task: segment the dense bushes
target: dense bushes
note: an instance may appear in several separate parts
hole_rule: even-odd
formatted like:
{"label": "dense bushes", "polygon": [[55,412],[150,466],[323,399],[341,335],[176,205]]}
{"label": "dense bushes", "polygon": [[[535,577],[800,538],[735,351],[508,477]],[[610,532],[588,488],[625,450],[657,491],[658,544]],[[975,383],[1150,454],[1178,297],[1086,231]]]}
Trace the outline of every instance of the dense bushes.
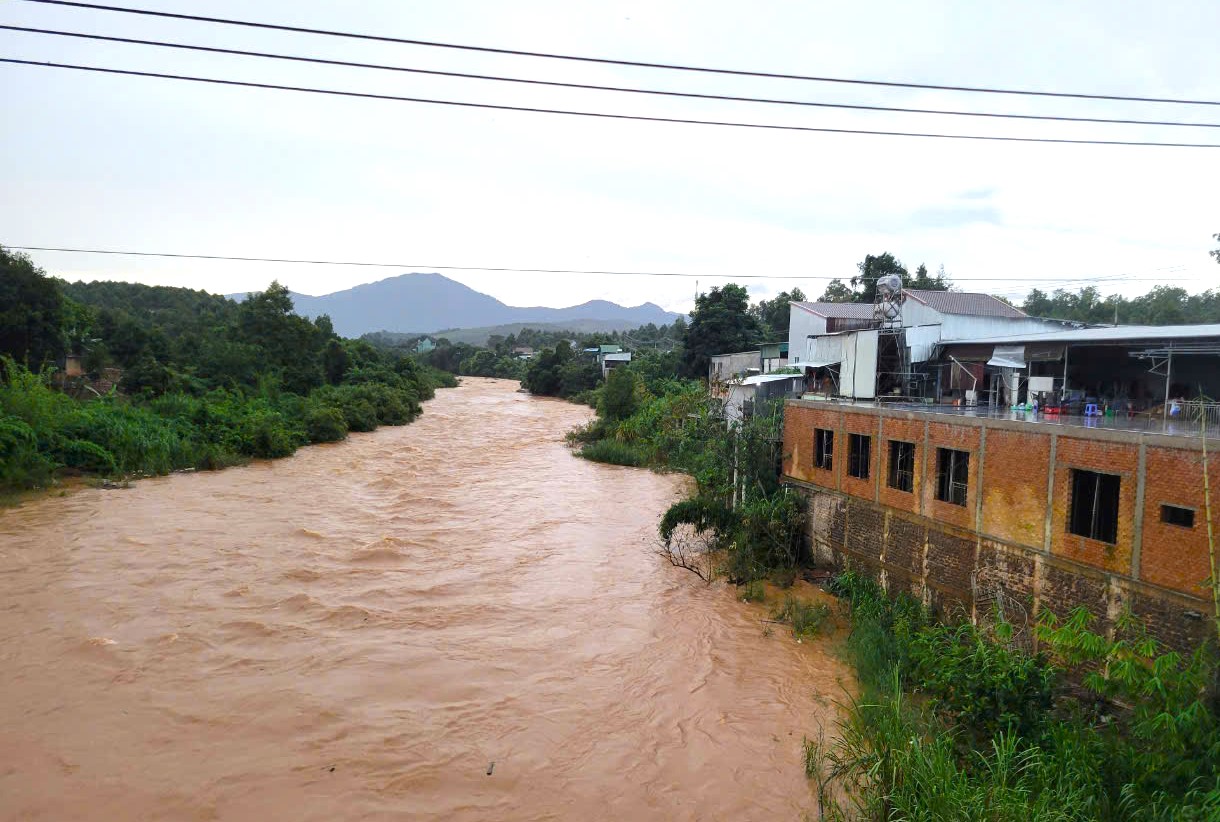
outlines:
{"label": "dense bushes", "polygon": [[420,412],[420,395],[431,396],[433,388],[423,372],[386,370],[379,374],[357,372],[352,376],[364,382],[320,387],[307,396],[279,392],[260,394],[218,388],[200,395],[173,393],[141,398],[116,395],[78,402],[50,386],[48,377],[34,374],[10,360],[4,363],[5,378],[0,383],[0,492],[48,485],[59,468],[104,475],[161,474],[184,468],[215,469],[253,458],[287,457],[305,443],[341,441],[349,431],[370,431],[381,425],[401,425],[414,419]]}
{"label": "dense bushes", "polygon": [[594,461],[623,466],[639,467],[646,464],[646,457],[631,445],[613,440],[597,440],[583,446],[578,453],[581,457]]}
{"label": "dense bushes", "polygon": [[[1117,640],[1089,631],[1089,614],[1079,609],[1062,624],[1047,613],[1034,629],[1044,653],[1030,655],[1012,644],[1011,627],[1001,623],[994,636],[985,636],[972,625],[948,626],[935,623],[918,603],[904,595],[891,602],[874,582],[849,572],[837,578],[831,588],[850,602],[853,622],[847,648],[856,665],[862,693],[846,705],[833,742],[806,741],[806,770],[817,782],[824,807],[831,818],[1005,820],[1220,820],[1220,740],[1215,699],[1215,659],[1202,651],[1189,658],[1162,651],[1130,618],[1120,621]],[[1091,698],[1076,699],[1082,687]]]}
{"label": "dense bushes", "polygon": [[[239,303],[219,296],[177,288],[151,287],[128,283],[63,283],[47,277],[25,258],[0,249],[0,275],[11,298],[0,311],[13,333],[0,333],[0,493],[47,485],[59,469],[105,475],[160,474],[187,467],[218,468],[251,458],[285,457],[307,442],[336,442],[351,432],[411,422],[439,385],[455,385],[453,377],[404,357],[381,352],[366,343],[338,338],[325,315],[311,321],[294,313],[289,291],[277,283]],[[85,382],[59,379],[51,386],[54,358],[67,351],[77,354],[91,371],[115,365],[122,369],[118,389],[103,397]],[[57,387],[72,388],[84,400],[73,399]]]}

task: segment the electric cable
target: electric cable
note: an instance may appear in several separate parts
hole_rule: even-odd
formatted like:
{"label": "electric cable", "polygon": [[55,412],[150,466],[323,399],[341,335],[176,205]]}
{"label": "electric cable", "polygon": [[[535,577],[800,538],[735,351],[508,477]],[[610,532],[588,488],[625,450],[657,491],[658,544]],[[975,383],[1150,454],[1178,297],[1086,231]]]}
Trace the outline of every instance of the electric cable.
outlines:
{"label": "electric cable", "polygon": [[600,85],[438,70],[341,60],[172,42],[0,24],[0,30],[201,52],[331,66],[541,86],[704,100],[753,103],[862,111],[1043,121],[1178,127],[1220,128],[1220,123],[1215,123],[1046,115],[917,108],[828,102],[673,91],[632,87]]}
{"label": "electric cable", "polygon": [[955,92],[1034,96],[1060,98],[1193,105],[1220,106],[1220,100],[1206,100],[1069,92],[1063,92],[873,80],[731,69],[583,56],[451,43],[324,29],[177,13],[69,0],[24,0],[33,3],[216,24],[425,47],[620,66],[764,78]]}
{"label": "electric cable", "polygon": [[652,122],[799,132],[928,138],[999,142],[1180,148],[1220,148],[1220,143],[1167,142],[1123,140],[1103,140],[963,134],[838,128],[636,115],[460,101],[254,82],[51,62],[44,62],[0,57],[0,63],[93,72],[106,74],[175,80],[226,86],[254,88],[386,101],[419,103],[467,108],[561,115],[627,121]]}
{"label": "electric cable", "polygon": [[[5,248],[14,250],[106,255],[223,261],[335,266],[517,273],[674,277],[685,278],[807,280],[840,280],[846,283],[852,279],[851,275],[751,274],[746,273],[724,274],[692,272],[633,271],[594,269],[521,268],[498,266],[425,265],[416,263],[351,261],[160,252],[0,244]],[[1041,284],[1073,284],[1079,282],[1115,282],[1164,281],[1172,279],[1168,274],[1157,277],[1133,277],[1126,274],[1093,276],[1075,276],[1068,278],[1023,278],[1022,282]],[[1014,277],[958,277],[963,282],[1014,282]],[[1181,265],[1156,269],[1152,271],[1178,272],[1186,267]]]}

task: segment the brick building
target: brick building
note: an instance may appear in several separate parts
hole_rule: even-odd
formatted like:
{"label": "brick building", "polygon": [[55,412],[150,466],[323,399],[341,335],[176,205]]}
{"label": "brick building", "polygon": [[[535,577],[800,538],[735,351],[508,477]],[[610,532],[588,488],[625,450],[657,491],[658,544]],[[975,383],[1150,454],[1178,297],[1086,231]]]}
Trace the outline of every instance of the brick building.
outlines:
{"label": "brick building", "polygon": [[[1184,423],[1153,434],[1112,418],[1047,420],[1017,412],[791,400],[786,403],[783,472],[787,482],[808,497],[811,545],[820,559],[865,569],[880,577],[889,590],[908,590],[940,610],[976,617],[1001,594],[1030,620],[1043,608],[1061,615],[1082,604],[1108,629],[1126,609],[1145,619],[1153,635],[1179,649],[1191,649],[1208,636],[1212,606],[1206,581],[1211,574],[1203,486],[1203,440]],[[1220,454],[1209,465],[1211,488],[1220,489]]]}

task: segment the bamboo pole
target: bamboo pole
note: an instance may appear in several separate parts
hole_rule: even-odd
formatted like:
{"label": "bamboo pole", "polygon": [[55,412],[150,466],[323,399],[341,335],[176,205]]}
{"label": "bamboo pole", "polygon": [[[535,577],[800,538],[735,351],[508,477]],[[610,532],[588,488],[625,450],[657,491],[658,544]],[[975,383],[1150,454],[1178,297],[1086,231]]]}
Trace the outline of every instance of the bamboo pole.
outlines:
{"label": "bamboo pole", "polygon": [[1212,590],[1214,611],[1214,618],[1218,641],[1220,641],[1220,574],[1218,574],[1217,557],[1211,506],[1208,450],[1207,445],[1207,420],[1203,394],[1200,391],[1200,422],[1202,438],[1202,452],[1204,497],[1210,567],[1210,586]]}

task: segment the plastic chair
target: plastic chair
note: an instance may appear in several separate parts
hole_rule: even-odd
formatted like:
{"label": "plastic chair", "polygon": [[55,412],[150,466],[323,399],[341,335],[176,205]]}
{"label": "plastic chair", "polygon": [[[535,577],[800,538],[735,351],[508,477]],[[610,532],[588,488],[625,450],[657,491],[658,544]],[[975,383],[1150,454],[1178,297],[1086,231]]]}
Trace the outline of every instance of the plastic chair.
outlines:
{"label": "plastic chair", "polygon": [[1100,416],[1101,412],[1097,404],[1093,403],[1089,403],[1085,405],[1084,416],[1089,417]]}

